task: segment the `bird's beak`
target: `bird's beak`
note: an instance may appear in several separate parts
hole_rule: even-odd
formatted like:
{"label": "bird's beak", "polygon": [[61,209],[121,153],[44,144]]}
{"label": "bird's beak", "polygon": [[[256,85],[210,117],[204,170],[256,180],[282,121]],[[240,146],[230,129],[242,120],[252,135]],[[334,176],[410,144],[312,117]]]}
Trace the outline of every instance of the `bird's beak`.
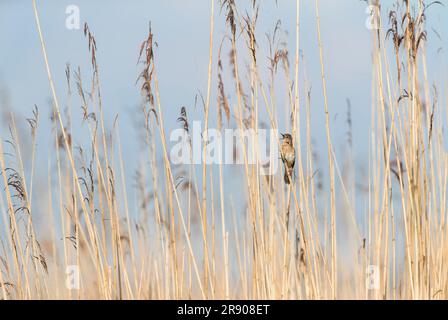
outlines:
{"label": "bird's beak", "polygon": [[280,134],[282,137],[283,140],[285,138],[285,134],[281,133]]}

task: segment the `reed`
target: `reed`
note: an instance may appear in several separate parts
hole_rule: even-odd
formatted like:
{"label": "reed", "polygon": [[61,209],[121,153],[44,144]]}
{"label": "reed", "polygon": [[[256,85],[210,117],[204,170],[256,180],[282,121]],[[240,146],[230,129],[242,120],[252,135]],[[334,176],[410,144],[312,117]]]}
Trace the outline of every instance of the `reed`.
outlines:
{"label": "reed", "polygon": [[[301,0],[295,0],[295,40],[293,56],[284,42],[281,23],[276,23],[264,42],[260,38],[257,23],[262,4],[254,0],[244,9],[232,0],[210,1],[209,44],[206,95],[197,99],[205,132],[216,124],[221,135],[228,128],[258,132],[263,127],[291,133],[296,152],[295,173],[291,184],[285,186],[282,172],[272,175],[260,175],[262,161],[250,162],[250,153],[262,152],[258,143],[234,152],[243,162],[230,170],[223,163],[215,166],[189,164],[173,165],[166,121],[174,117],[192,145],[192,108],[180,106],[176,115],[163,104],[159,88],[156,31],[149,26],[148,35],[135,51],[141,73],[137,77],[141,100],[138,126],[140,150],[136,155],[123,155],[122,143],[127,134],[121,130],[120,116],[108,124],[101,90],[100,53],[93,30],[85,23],[86,56],[91,61],[89,78],[68,64],[66,72],[68,100],[61,104],[54,80],[36,0],[32,0],[35,21],[52,96],[52,144],[48,158],[48,172],[37,167],[36,155],[38,151],[41,110],[36,106],[26,120],[9,110],[1,114],[10,131],[0,141],[0,213],[2,217],[0,240],[0,298],[5,299],[418,299],[448,299],[448,252],[446,224],[448,185],[448,160],[444,128],[447,124],[446,84],[432,84],[427,65],[427,12],[441,2],[400,1],[387,13],[376,3],[378,29],[371,31],[372,69],[372,98],[370,106],[363,107],[371,112],[370,141],[356,142],[369,145],[368,178],[362,179],[354,174],[352,124],[358,120],[351,115],[351,102],[347,101],[347,155],[336,157],[330,112],[334,103],[329,98],[326,76],[326,62],[319,9],[322,3],[315,0],[316,52],[304,53],[301,48]],[[312,135],[312,118],[316,113],[325,120],[326,156],[321,157]],[[312,92],[306,58],[312,54],[319,58],[322,92]],[[76,137],[72,125],[72,117],[80,118],[89,142],[75,145]],[[378,287],[369,288],[367,269],[374,264],[378,269]],[[200,137],[201,156],[207,157],[211,136],[207,131]],[[67,269],[74,265],[79,275],[79,288],[71,288]],[[215,19],[225,19],[227,30],[216,42]],[[132,206],[127,182],[135,179],[136,206]],[[126,166],[134,159],[138,168],[135,177],[126,176]],[[314,103],[313,94],[323,96],[323,106]],[[82,107],[75,110],[71,99],[80,99]],[[260,48],[266,44],[270,56],[264,57]],[[236,179],[242,192],[231,192]],[[356,204],[361,196],[367,204],[365,209]],[[279,97],[285,98],[287,106],[279,104]],[[236,178],[228,174],[229,170],[238,171]],[[46,186],[37,184],[45,177]]]}

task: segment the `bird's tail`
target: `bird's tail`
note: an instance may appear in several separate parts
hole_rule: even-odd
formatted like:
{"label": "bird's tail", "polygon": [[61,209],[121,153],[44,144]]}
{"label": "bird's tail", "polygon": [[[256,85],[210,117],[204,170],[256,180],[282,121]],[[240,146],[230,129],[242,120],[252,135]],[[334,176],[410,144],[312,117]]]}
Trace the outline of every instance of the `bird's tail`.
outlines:
{"label": "bird's tail", "polygon": [[292,170],[291,170],[286,167],[285,166],[285,170],[284,179],[285,183],[289,185],[290,183],[290,179],[292,179]]}

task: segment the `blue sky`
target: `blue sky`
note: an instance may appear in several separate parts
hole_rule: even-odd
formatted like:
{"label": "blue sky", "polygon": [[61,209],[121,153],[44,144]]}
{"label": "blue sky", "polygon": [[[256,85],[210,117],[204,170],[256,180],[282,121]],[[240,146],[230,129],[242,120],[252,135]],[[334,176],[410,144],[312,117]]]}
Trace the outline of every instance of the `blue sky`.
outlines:
{"label": "blue sky", "polygon": [[[194,107],[195,96],[199,92],[206,93],[209,41],[210,0],[123,1],[117,0],[47,0],[38,2],[42,27],[45,36],[49,58],[60,101],[66,103],[66,88],[65,73],[66,63],[70,63],[73,71],[79,65],[87,84],[91,73],[87,43],[81,30],[69,30],[65,27],[66,7],[73,4],[80,8],[81,24],[88,23],[96,38],[98,49],[97,57],[99,65],[106,120],[110,127],[116,114],[120,115],[121,127],[121,138],[124,143],[124,155],[133,154],[138,147],[132,121],[140,101],[139,87],[135,83],[141,67],[136,64],[141,43],[146,37],[150,20],[157,43],[156,61],[160,85],[160,94],[168,129],[179,125],[176,121],[181,106],[185,105],[192,116],[201,117]],[[329,103],[334,143],[337,152],[344,145],[347,128],[345,123],[346,99],[351,99],[354,133],[355,154],[360,163],[367,161],[371,103],[371,82],[372,72],[370,32],[365,26],[367,16],[365,2],[357,0],[320,0],[320,7]],[[19,115],[29,117],[33,106],[37,103],[43,116],[40,137],[39,162],[46,164],[46,142],[49,138],[48,122],[50,92],[35,25],[31,0],[0,0],[0,88],[7,92],[12,110]],[[306,61],[306,67],[312,89],[312,113],[313,135],[316,145],[324,150],[325,142],[322,91],[315,19],[314,1],[302,1],[300,42]],[[263,76],[267,75],[267,44],[265,33],[272,31],[280,18],[292,59],[295,46],[295,1],[289,0],[263,0],[258,24],[259,60]],[[448,23],[448,6],[431,8],[429,14],[428,39],[430,44],[428,53],[429,73],[439,83],[446,83],[446,53],[436,54],[438,48],[446,46]],[[227,30],[224,15],[217,4],[215,10],[215,48]],[[73,109],[74,122],[80,125],[81,112],[75,98]],[[213,92],[216,92],[216,53],[215,49],[213,69]],[[129,156],[127,170],[134,170],[139,162]],[[279,108],[284,107],[284,93],[278,95]],[[382,1],[383,8],[390,8],[395,1]],[[227,52],[223,52],[225,67],[229,72]],[[433,30],[441,34],[444,41],[438,39]],[[216,95],[211,98],[213,108],[216,104]],[[236,1],[247,5],[251,1]],[[227,87],[231,90],[232,84],[228,83]]]}
{"label": "blue sky", "polygon": [[[48,0],[38,2],[50,60],[58,92],[62,101],[66,91],[64,70],[67,62],[74,68],[78,66],[87,74],[89,57],[82,31],[66,30],[65,25],[65,8],[72,3],[80,7],[81,22],[88,22],[97,40],[103,94],[108,110],[109,121],[118,113],[131,109],[139,102],[139,93],[134,81],[138,74],[137,58],[139,46],[147,31],[150,20],[159,46],[156,57],[160,81],[162,102],[177,112],[181,105],[192,105],[197,91],[206,92],[210,0],[191,1],[170,0],[166,1],[74,0]],[[343,112],[346,98],[351,98],[354,110],[369,103],[371,70],[369,32],[364,26],[367,15],[365,2],[357,0],[321,0],[322,29],[329,93],[330,108],[334,114]],[[21,0],[1,0],[0,5],[0,37],[2,44],[0,55],[0,85],[9,91],[13,108],[17,111],[25,113],[30,111],[33,105],[45,106],[50,95],[33,16],[31,1]],[[281,19],[283,29],[289,32],[287,39],[292,57],[294,53],[295,0],[281,0],[277,6],[275,0],[262,2],[258,26],[260,54],[262,58],[267,55],[267,43],[264,34],[272,31],[277,20]],[[318,99],[321,91],[314,10],[314,1],[302,1],[302,13],[301,47],[306,57],[307,68],[315,98]],[[448,15],[446,6],[431,11],[430,20],[441,34],[448,27]],[[224,15],[217,6],[215,13],[216,26],[215,47],[226,30]],[[394,1],[383,1],[383,7],[390,7]],[[438,41],[429,31],[430,42]],[[366,119],[361,112],[359,122]]]}
{"label": "blue sky", "polygon": [[[112,121],[116,113],[120,113],[122,119],[132,112],[140,100],[138,88],[135,84],[139,69],[136,64],[139,47],[147,32],[149,20],[151,21],[158,45],[156,60],[160,82],[160,92],[164,108],[177,114],[181,105],[192,106],[197,92],[206,92],[210,1],[113,1],[97,0],[59,1],[38,1],[51,66],[60,100],[64,101],[66,91],[65,82],[65,68],[68,61],[74,69],[79,65],[86,76],[90,73],[87,46],[81,30],[75,31],[65,29],[65,9],[68,4],[79,5],[82,23],[87,21],[97,40],[104,104],[107,110],[107,120]],[[350,97],[355,105],[368,103],[370,73],[369,61],[370,57],[369,33],[364,24],[366,18],[365,4],[356,0],[334,1],[326,0],[321,3],[322,21],[331,106],[335,113],[340,103],[345,109],[345,98]],[[13,109],[22,114],[29,114],[33,105],[37,104],[42,109],[47,108],[50,93],[43,62],[30,1],[3,0],[0,4],[0,38],[3,44],[0,54],[0,85],[8,90]],[[265,33],[272,32],[277,20],[281,19],[283,29],[290,33],[284,38],[288,41],[292,57],[294,52],[295,1],[281,1],[277,8],[275,1],[266,1],[262,4],[258,27],[261,62],[266,64],[261,69],[267,69],[267,44]],[[308,72],[317,103],[319,99],[320,84],[314,16],[314,6],[312,2],[302,1],[302,28],[301,37],[302,49],[306,56]],[[215,48],[226,31],[224,14],[217,7],[215,11],[216,29]]]}

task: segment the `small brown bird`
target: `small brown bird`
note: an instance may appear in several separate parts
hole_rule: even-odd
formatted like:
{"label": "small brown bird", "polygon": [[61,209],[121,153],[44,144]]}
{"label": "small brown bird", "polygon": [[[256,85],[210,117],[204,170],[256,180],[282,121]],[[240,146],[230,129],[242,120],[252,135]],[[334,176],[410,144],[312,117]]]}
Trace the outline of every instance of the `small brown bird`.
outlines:
{"label": "small brown bird", "polygon": [[293,175],[295,162],[295,151],[292,140],[292,136],[289,134],[281,134],[282,136],[282,142],[280,147],[281,157],[285,167],[285,172],[284,179],[286,184],[290,184]]}

